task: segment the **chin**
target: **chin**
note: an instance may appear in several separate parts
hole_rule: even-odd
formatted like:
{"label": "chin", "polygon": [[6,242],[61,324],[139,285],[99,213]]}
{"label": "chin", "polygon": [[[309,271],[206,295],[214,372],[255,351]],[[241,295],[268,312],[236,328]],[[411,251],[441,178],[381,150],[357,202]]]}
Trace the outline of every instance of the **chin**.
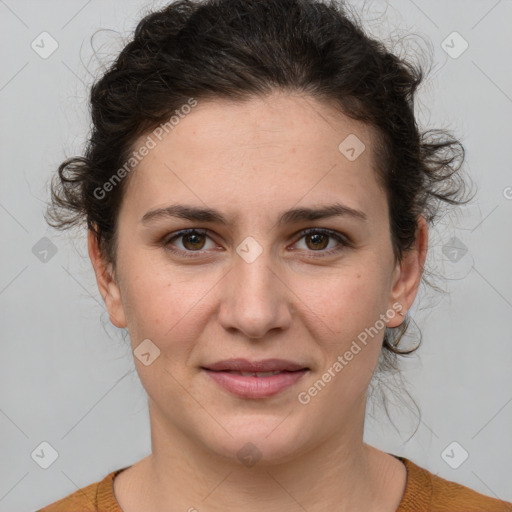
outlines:
{"label": "chin", "polygon": [[307,449],[308,441],[307,433],[292,420],[283,420],[283,416],[276,417],[260,416],[256,417],[250,416],[245,419],[239,416],[232,421],[223,423],[231,436],[227,434],[220,439],[204,439],[212,451],[225,458],[247,467],[277,465],[292,460]]}

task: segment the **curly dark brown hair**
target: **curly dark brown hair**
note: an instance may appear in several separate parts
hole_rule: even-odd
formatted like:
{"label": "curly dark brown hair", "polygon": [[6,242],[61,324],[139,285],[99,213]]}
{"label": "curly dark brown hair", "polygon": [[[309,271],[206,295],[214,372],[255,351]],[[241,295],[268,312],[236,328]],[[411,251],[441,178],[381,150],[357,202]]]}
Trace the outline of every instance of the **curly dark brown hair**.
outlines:
{"label": "curly dark brown hair", "polygon": [[[107,70],[92,86],[90,99],[93,127],[84,156],[69,158],[61,164],[51,186],[51,202],[45,219],[51,226],[62,229],[86,220],[87,226],[95,235],[105,258],[116,268],[116,220],[128,176],[100,198],[97,193],[129,159],[135,141],[166,121],[193,96],[197,101],[219,98],[239,101],[280,91],[294,92],[327,102],[349,117],[372,126],[378,135],[376,147],[378,179],[387,192],[390,230],[395,257],[399,260],[414,243],[418,218],[421,214],[432,225],[444,206],[464,204],[465,182],[459,171],[464,160],[464,146],[446,130],[434,129],[420,132],[414,114],[415,93],[424,76],[424,69],[394,55],[382,43],[366,35],[359,21],[350,18],[347,6],[340,1],[302,0],[179,0],[158,11],[146,15],[138,24],[131,39]],[[397,345],[409,325],[408,316],[400,326],[385,332],[383,366],[396,369],[396,354],[410,354],[419,347],[403,351]]]}

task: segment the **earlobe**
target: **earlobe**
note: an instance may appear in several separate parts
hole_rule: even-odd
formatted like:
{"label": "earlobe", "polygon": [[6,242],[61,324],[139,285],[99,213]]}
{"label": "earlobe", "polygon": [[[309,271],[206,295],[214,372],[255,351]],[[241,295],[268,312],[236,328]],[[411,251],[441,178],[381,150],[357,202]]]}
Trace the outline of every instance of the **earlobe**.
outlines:
{"label": "earlobe", "polygon": [[105,261],[104,257],[100,250],[97,238],[93,231],[89,229],[88,236],[88,250],[91,261],[96,277],[98,289],[105,303],[111,321],[117,328],[125,328],[127,325],[122,304],[119,286],[113,272],[112,264]]}
{"label": "earlobe", "polygon": [[420,284],[427,253],[428,245],[428,226],[424,217],[420,216],[418,220],[416,231],[416,238],[414,246],[403,254],[402,261],[394,268],[393,284],[388,307],[400,312],[388,321],[387,327],[396,327],[402,323],[406,313],[411,307],[417,294],[418,289]]}

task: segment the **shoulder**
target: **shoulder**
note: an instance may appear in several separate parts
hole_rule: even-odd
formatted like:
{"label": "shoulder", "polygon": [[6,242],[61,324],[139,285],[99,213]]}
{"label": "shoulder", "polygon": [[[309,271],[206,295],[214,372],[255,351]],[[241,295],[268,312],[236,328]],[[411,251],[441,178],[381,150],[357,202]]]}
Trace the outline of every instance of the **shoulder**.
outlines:
{"label": "shoulder", "polygon": [[432,483],[432,503],[438,505],[438,508],[443,506],[445,510],[462,510],[469,512],[477,511],[494,512],[512,512],[512,503],[505,501],[479,493],[465,486],[442,478],[431,473]]}
{"label": "shoulder", "polygon": [[399,458],[406,466],[408,473],[408,479],[403,499],[397,512],[408,512],[419,509],[434,512],[512,512],[512,503],[481,494],[472,489],[457,483],[440,477],[404,458]]}
{"label": "shoulder", "polygon": [[121,468],[108,474],[101,480],[79,489],[61,499],[38,510],[37,512],[100,512],[121,512],[113,492],[113,481],[116,475],[127,468]]}

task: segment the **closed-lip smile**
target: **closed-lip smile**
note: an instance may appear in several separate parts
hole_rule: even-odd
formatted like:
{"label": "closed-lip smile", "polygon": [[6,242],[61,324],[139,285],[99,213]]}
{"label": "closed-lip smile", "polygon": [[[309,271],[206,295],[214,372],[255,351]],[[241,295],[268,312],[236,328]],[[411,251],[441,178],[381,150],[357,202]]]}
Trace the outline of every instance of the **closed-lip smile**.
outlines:
{"label": "closed-lip smile", "polygon": [[282,359],[270,359],[251,361],[239,358],[221,361],[203,366],[202,370],[206,373],[220,386],[234,395],[245,398],[266,398],[277,394],[292,386],[308,372],[309,368],[302,364]]}

